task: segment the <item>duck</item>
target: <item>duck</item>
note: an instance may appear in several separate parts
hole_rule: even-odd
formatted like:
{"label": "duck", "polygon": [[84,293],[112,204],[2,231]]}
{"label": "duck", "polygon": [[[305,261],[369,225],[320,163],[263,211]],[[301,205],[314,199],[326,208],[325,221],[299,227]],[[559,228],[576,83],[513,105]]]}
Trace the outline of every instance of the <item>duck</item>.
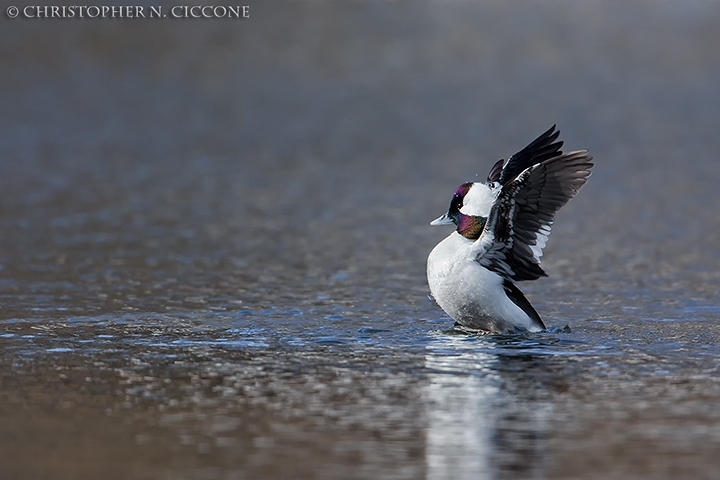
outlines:
{"label": "duck", "polygon": [[435,226],[454,225],[456,229],[432,249],[427,259],[427,278],[432,298],[455,322],[455,328],[468,333],[489,334],[514,334],[545,331],[546,326],[539,314],[517,286],[515,282],[535,280],[548,274],[539,266],[557,211],[576,195],[589,179],[594,162],[587,149],[563,153],[557,125],[553,126],[506,161],[502,158],[492,166],[485,182],[467,182],[458,187],[452,197],[448,211],[429,224]]}

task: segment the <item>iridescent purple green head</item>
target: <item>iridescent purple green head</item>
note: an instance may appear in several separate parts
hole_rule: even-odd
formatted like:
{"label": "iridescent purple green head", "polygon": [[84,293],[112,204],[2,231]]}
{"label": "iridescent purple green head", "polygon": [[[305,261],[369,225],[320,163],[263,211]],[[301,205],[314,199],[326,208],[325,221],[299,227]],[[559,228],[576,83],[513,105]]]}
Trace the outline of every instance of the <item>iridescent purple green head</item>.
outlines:
{"label": "iridescent purple green head", "polygon": [[486,222],[486,217],[474,215],[468,215],[461,212],[466,196],[474,184],[469,182],[459,186],[452,198],[448,212],[432,222],[431,225],[444,225],[455,224],[458,232],[466,238],[473,240],[478,239],[482,232]]}
{"label": "iridescent purple green head", "polygon": [[462,208],[466,194],[468,193],[473,184],[470,182],[460,185],[454,194],[452,199],[450,205],[447,215],[457,226],[459,222],[461,217],[460,209]]}

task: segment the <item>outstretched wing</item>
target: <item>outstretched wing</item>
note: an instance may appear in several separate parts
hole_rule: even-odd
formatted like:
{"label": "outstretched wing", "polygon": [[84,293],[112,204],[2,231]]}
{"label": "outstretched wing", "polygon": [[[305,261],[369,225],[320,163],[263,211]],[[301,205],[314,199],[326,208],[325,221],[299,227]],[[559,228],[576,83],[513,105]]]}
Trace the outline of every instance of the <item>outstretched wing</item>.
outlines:
{"label": "outstretched wing", "polygon": [[556,125],[553,126],[520,151],[511,156],[507,162],[500,160],[492,167],[487,179],[488,182],[498,182],[503,185],[514,179],[522,172],[529,167],[536,164],[541,163],[551,158],[562,155],[562,151],[560,150],[563,145],[562,141],[556,141],[560,132],[556,130]]}
{"label": "outstretched wing", "polygon": [[491,209],[484,231],[476,242],[476,260],[482,265],[508,279],[516,281],[533,280],[546,275],[539,264],[556,212],[572,198],[586,182],[593,166],[592,158],[586,150],[553,157],[541,163],[528,167],[508,183],[504,185]]}

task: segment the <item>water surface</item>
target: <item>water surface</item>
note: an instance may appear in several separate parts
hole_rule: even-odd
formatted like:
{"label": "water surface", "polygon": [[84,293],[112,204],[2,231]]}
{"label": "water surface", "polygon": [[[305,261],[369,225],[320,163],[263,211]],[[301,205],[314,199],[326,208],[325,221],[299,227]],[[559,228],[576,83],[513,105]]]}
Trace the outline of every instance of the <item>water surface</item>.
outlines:
{"label": "water surface", "polygon": [[[365,2],[279,2],[251,4],[250,21],[4,21],[0,34],[0,102],[0,477],[24,479],[457,478],[718,478],[720,434],[720,224],[718,112],[720,108],[719,8],[707,1],[646,6],[600,2],[536,4]],[[596,157],[596,171],[579,196],[560,212],[542,263],[550,278],[520,285],[553,332],[520,336],[462,336],[429,297],[424,274],[426,253],[449,232],[427,224],[444,211],[457,184],[483,177],[496,159],[512,153],[557,122],[568,150],[589,148]]]}

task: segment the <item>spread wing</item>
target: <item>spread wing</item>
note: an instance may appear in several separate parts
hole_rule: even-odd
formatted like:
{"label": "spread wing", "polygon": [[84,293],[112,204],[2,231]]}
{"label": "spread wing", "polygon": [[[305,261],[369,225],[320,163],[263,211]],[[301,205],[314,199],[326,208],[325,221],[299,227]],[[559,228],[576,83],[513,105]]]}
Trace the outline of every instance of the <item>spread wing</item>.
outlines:
{"label": "spread wing", "polygon": [[546,275],[539,264],[556,212],[572,198],[586,182],[594,165],[587,151],[577,151],[566,154],[552,157],[540,163],[527,167],[512,180],[503,185],[490,211],[484,231],[476,242],[476,260],[482,265],[508,279],[516,281],[533,280]]}
{"label": "spread wing", "polygon": [[511,156],[506,163],[502,158],[492,168],[487,179],[488,182],[498,182],[504,185],[515,178],[519,174],[529,167],[536,164],[541,163],[551,158],[562,155],[561,149],[563,145],[563,141],[556,141],[560,132],[556,129],[556,125],[553,126],[520,151]]}

